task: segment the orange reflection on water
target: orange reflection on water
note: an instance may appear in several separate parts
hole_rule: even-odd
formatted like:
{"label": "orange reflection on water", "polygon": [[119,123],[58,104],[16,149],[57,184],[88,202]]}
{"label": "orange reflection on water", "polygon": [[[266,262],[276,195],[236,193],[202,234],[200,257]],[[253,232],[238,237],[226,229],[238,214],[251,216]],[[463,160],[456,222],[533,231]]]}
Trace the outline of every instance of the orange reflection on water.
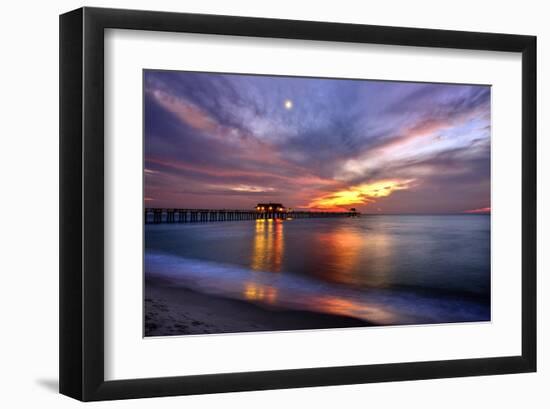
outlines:
{"label": "orange reflection on water", "polygon": [[266,302],[271,304],[275,302],[277,298],[278,290],[274,287],[262,285],[251,282],[247,282],[244,286],[243,295],[246,300],[255,301],[261,301]]}
{"label": "orange reflection on water", "polygon": [[356,302],[334,296],[320,296],[311,300],[312,308],[316,310],[331,314],[342,315],[363,319],[378,324],[387,324],[395,321],[395,315],[389,311],[375,305],[370,305]]}
{"label": "orange reflection on water", "polygon": [[358,285],[365,284],[375,286],[382,286],[388,283],[391,267],[388,263],[391,259],[392,245],[390,236],[385,234],[359,231],[349,227],[344,227],[332,231],[320,233],[315,237],[317,244],[322,250],[322,264],[320,274],[326,278],[339,283]]}
{"label": "orange reflection on water", "polygon": [[284,234],[283,221],[278,219],[275,220],[271,219],[266,220],[262,219],[256,220],[251,266],[253,270],[260,271],[272,271],[279,272],[281,269],[284,251]]}

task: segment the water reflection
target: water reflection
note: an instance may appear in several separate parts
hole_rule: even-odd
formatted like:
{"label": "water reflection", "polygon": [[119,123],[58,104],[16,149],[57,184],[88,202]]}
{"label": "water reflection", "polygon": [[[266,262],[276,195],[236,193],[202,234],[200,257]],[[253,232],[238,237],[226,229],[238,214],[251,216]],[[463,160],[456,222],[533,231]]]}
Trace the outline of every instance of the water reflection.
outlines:
{"label": "water reflection", "polygon": [[380,287],[390,284],[393,246],[391,236],[387,234],[375,232],[358,230],[352,226],[345,226],[334,230],[318,233],[314,237],[315,245],[323,249],[315,263],[320,266],[317,275],[327,280],[344,284],[359,286],[363,285]]}
{"label": "water reflection", "polygon": [[384,306],[371,303],[360,302],[335,296],[330,296],[326,295],[312,298],[309,301],[308,309],[315,310],[330,314],[350,316],[360,318],[370,322],[381,324],[387,324],[395,321],[395,315]]}
{"label": "water reflection", "polygon": [[248,223],[214,223],[200,226],[182,225],[146,226],[146,274],[165,275],[179,285],[206,294],[249,301],[273,309],[319,312],[360,318],[376,324],[482,321],[490,318],[490,219],[477,216],[391,216],[365,217],[355,219],[261,220]]}
{"label": "water reflection", "polygon": [[253,301],[259,301],[264,302],[269,304],[273,304],[277,299],[278,292],[277,288],[271,286],[261,285],[254,282],[246,282],[243,291],[243,295],[246,300]]}
{"label": "water reflection", "polygon": [[258,271],[269,271],[280,272],[282,267],[284,252],[284,222],[281,220],[275,220],[271,219],[265,220],[256,220],[251,265],[252,269]]}
{"label": "water reflection", "polygon": [[[285,254],[285,220],[256,220],[254,227],[251,266],[251,276],[243,283],[242,296],[246,300],[273,305],[316,311],[332,314],[350,316],[364,319],[372,322],[387,323],[395,320],[394,314],[375,302],[365,300],[361,301],[335,295],[308,295],[304,293],[299,298],[288,289],[280,289],[276,282],[265,284],[265,277],[261,272],[280,272],[284,270],[283,266],[294,258],[305,256],[294,248],[288,248]],[[314,250],[308,257],[312,267],[312,274],[331,282],[356,286],[366,285],[383,286],[389,283],[390,279],[392,244],[389,234],[358,229],[354,224],[303,233],[302,239],[306,247]],[[292,230],[293,225],[286,225]]]}

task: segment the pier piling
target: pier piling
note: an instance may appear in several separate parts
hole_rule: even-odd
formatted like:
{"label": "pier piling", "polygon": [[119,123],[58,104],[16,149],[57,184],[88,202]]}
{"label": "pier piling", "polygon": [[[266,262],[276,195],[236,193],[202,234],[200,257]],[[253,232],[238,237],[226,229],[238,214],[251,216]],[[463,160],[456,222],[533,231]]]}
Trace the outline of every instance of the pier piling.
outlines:
{"label": "pier piling", "polygon": [[355,217],[361,214],[353,209],[349,211],[337,212],[298,211],[294,210],[270,211],[234,209],[187,209],[171,208],[167,209],[163,208],[146,208],[144,211],[144,222],[147,224],[152,223],[156,224],[163,223],[198,223],[230,221],[235,221],[281,219],[279,220],[314,218],[343,217]]}

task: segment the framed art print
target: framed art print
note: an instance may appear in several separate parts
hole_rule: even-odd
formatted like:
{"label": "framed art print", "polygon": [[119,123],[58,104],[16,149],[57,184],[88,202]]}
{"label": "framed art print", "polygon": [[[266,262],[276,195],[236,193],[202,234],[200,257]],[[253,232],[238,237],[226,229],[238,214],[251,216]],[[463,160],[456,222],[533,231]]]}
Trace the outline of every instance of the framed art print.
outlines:
{"label": "framed art print", "polygon": [[536,370],[536,173],[536,37],[526,36],[174,13],[84,8],[60,16],[61,131],[60,391],[82,401],[526,372]]}
{"label": "framed art print", "polygon": [[144,267],[144,336],[159,336],[237,332],[316,329],[344,327],[490,321],[490,86],[335,79],[148,70],[144,72]]}

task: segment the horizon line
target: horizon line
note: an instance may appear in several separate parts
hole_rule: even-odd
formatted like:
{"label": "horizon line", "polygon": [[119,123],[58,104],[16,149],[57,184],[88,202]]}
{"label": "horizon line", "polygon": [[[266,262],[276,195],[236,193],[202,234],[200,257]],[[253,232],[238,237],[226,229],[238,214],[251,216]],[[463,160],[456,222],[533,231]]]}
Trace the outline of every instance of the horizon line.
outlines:
{"label": "horizon line", "polygon": [[[398,212],[394,213],[376,212],[365,212],[357,211],[355,212],[364,215],[382,215],[386,216],[395,215],[491,215],[492,211],[482,212],[473,212],[469,211],[453,212]],[[161,206],[157,207],[152,206],[150,207],[144,207],[143,210],[154,209],[175,209],[198,210],[215,210],[219,211],[226,210],[255,211],[255,208],[248,209],[226,208],[217,208],[197,207],[193,208],[189,207]],[[331,213],[349,213],[354,211],[348,210],[319,210],[297,209],[293,209],[293,211],[301,212],[324,213],[322,212]]]}

